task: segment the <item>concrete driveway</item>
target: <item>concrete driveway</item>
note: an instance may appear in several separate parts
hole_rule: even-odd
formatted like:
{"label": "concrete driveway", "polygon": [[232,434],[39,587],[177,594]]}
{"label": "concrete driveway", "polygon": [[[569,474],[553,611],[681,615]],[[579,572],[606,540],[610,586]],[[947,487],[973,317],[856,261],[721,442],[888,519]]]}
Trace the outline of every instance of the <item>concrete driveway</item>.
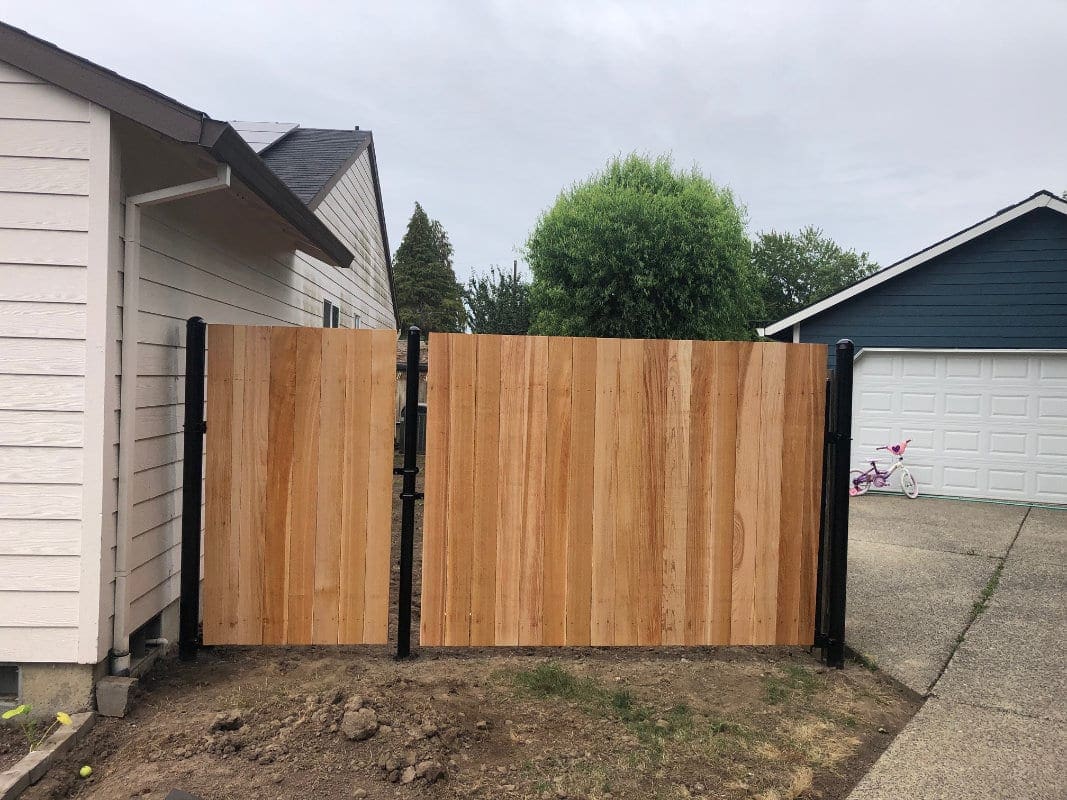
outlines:
{"label": "concrete driveway", "polygon": [[1062,640],[1067,630],[1067,510],[932,499],[908,500],[900,496],[870,495],[851,501],[847,644],[929,700],[849,797],[861,800],[888,798],[1047,798],[1067,796],[1067,652]]}

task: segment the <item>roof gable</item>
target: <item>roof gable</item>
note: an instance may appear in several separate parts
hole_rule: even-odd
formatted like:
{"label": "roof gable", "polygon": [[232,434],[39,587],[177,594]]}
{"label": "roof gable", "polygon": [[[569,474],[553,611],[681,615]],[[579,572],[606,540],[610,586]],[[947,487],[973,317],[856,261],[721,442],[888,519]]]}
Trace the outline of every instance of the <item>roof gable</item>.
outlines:
{"label": "roof gable", "polygon": [[366,149],[372,136],[368,131],[297,128],[286,135],[280,137],[260,153],[266,163],[304,203],[314,208],[341,175]]}
{"label": "roof gable", "polygon": [[763,336],[771,336],[903,274],[943,254],[1040,208],[1047,208],[1067,216],[1067,202],[1046,190],[1041,190],[1025,200],[1003,209],[996,214],[879,271],[858,282],[806,307],[783,319],[756,331]]}

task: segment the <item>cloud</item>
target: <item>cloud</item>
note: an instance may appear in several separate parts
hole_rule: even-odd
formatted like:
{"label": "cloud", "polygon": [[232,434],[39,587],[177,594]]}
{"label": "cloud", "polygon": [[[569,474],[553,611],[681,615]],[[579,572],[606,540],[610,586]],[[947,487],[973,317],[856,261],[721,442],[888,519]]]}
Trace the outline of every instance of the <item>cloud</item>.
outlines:
{"label": "cloud", "polygon": [[375,131],[391,240],[396,247],[416,199],[450,231],[460,275],[512,260],[538,216],[562,188],[596,170],[613,154],[632,151],[671,152],[679,166],[699,165],[708,176],[731,187],[749,208],[752,232],[816,224],[844,245],[867,251],[887,264],[1042,188],[1067,189],[1066,106],[1061,100],[1062,39],[1067,27],[1067,4],[1054,0],[1009,4],[994,2],[715,2],[497,2],[324,3],[190,3],[172,6],[61,2],[2,3],[4,19],[218,117],[294,121],[307,125],[370,128]]}

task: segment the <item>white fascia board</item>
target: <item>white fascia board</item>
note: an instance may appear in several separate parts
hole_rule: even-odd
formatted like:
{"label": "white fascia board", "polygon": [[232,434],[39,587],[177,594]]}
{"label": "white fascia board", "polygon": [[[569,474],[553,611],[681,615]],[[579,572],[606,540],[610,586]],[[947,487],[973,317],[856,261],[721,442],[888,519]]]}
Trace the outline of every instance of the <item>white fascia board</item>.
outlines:
{"label": "white fascia board", "polygon": [[908,353],[931,354],[961,354],[1002,355],[1067,355],[1067,349],[1017,348],[993,348],[989,349],[977,348],[934,348],[912,347],[863,347],[856,352],[855,361],[867,353]]}
{"label": "white fascia board", "polygon": [[1016,206],[1010,208],[948,239],[872,275],[866,279],[762,329],[760,336],[771,336],[783,330],[898,276],[905,272],[1032,211],[1042,207],[1048,207],[1067,215],[1067,201],[1042,193]]}

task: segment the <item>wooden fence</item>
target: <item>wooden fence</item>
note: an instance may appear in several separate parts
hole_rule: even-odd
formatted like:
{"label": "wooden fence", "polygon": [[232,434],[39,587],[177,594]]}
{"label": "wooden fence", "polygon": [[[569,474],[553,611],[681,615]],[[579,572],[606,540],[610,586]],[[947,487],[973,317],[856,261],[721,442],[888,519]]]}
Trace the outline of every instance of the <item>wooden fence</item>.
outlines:
{"label": "wooden fence", "polygon": [[335,644],[386,642],[389,594],[396,332],[383,331],[211,325],[208,330],[205,568],[202,595],[205,644]]}
{"label": "wooden fence", "polygon": [[818,555],[827,351],[822,345],[484,336],[432,334],[430,338],[424,535],[420,642],[424,645],[509,645],[812,644]]}

